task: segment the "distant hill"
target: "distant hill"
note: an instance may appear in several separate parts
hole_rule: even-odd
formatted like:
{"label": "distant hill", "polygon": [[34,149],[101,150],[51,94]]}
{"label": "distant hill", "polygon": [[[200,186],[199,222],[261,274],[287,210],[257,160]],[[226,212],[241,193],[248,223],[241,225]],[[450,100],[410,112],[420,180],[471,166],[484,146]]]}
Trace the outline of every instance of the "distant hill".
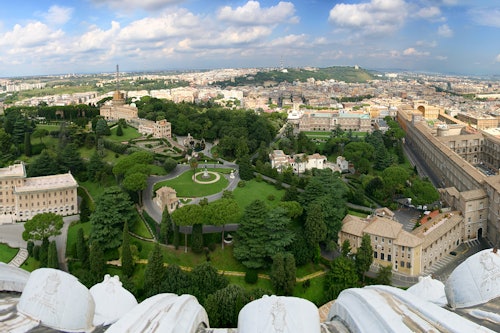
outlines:
{"label": "distant hill", "polygon": [[232,81],[221,81],[214,84],[224,87],[229,86],[256,85],[266,85],[273,86],[285,81],[291,83],[295,81],[305,82],[308,78],[313,78],[316,80],[330,80],[330,79],[352,83],[361,83],[366,82],[375,78],[373,74],[365,69],[352,67],[344,67],[337,66],[333,67],[312,69],[286,69],[286,71],[277,70],[261,71],[254,75],[237,77]]}

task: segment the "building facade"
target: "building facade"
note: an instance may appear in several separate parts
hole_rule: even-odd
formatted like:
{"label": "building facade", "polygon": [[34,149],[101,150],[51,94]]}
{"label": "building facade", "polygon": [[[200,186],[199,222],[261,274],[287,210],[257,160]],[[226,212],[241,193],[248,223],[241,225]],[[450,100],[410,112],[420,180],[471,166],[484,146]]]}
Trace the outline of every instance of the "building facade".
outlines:
{"label": "building facade", "polygon": [[164,119],[157,121],[152,121],[141,119],[137,119],[132,121],[138,123],[138,132],[145,136],[150,135],[154,138],[171,138],[172,136],[171,127],[171,123]]}
{"label": "building facade", "polygon": [[39,177],[27,177],[24,164],[20,163],[4,168],[0,169],[0,216],[4,222],[27,221],[37,214],[49,212],[64,216],[78,214],[77,189],[78,185],[71,173]]}

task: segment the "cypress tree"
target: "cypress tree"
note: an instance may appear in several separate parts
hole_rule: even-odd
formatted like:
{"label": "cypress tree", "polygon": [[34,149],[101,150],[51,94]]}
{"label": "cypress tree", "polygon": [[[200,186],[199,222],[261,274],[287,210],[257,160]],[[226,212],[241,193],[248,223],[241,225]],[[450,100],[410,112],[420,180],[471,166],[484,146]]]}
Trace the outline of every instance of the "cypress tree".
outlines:
{"label": "cypress tree", "polygon": [[32,133],[28,132],[25,132],[24,137],[24,154],[27,156],[31,156],[32,154],[32,149],[30,135]]}
{"label": "cypress tree", "polygon": [[51,241],[53,242],[50,242],[48,250],[47,267],[59,269],[59,264],[57,251],[57,247],[55,241]]}
{"label": "cypress tree", "polygon": [[122,252],[122,271],[124,275],[128,277],[132,276],[132,275],[134,271],[134,263],[130,247],[128,224],[129,223],[125,222],[123,233]]}
{"label": "cypress tree", "polygon": [[81,228],[77,230],[76,249],[76,257],[82,262],[84,267],[87,267],[88,265],[89,250],[84,237],[84,233],[82,228]]}
{"label": "cypress tree", "polygon": [[101,247],[99,242],[93,242],[90,248],[89,262],[90,266],[91,280],[89,284],[92,285],[102,281],[104,276],[106,272],[106,262],[103,251]]}
{"label": "cypress tree", "polygon": [[195,253],[201,253],[203,250],[203,241],[202,224],[197,223],[193,225],[192,230],[192,236],[191,243],[192,251]]}
{"label": "cypress tree", "polygon": [[161,293],[162,284],[164,276],[165,270],[163,259],[163,255],[161,251],[159,243],[156,243],[154,249],[150,254],[148,258],[148,263],[146,267],[144,278],[144,285],[145,293],[146,297],[148,297]]}
{"label": "cypress tree", "polygon": [[118,124],[116,132],[117,137],[118,136],[123,136],[123,130],[121,124]]}

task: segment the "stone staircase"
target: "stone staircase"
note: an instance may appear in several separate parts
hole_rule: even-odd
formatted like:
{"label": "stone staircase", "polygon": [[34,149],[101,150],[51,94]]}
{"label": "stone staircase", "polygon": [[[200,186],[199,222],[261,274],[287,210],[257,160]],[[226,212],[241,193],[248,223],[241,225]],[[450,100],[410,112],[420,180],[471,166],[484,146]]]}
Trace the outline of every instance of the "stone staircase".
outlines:
{"label": "stone staircase", "polygon": [[20,267],[26,260],[28,257],[28,253],[27,249],[21,248],[20,248],[17,254],[9,263],[10,266]]}

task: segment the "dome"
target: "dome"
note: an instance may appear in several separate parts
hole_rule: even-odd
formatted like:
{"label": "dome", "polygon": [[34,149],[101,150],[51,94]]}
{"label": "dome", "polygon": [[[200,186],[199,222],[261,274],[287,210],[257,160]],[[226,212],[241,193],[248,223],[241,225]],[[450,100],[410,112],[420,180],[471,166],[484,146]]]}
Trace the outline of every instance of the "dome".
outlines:
{"label": "dome", "polygon": [[120,319],[106,330],[106,333],[141,332],[174,333],[196,333],[200,327],[204,328],[208,327],[208,317],[204,308],[200,305],[195,297],[191,295],[183,295],[179,296],[175,294],[166,293],[156,295],[146,299],[127,313]]}
{"label": "dome", "polygon": [[93,322],[94,326],[102,325],[105,326],[113,323],[120,319],[122,316],[133,308],[138,304],[133,294],[124,288],[123,288],[118,276],[110,277],[110,275],[106,274],[103,281],[93,286],[90,291],[95,303],[95,312]]}
{"label": "dome", "polygon": [[241,310],[238,317],[238,333],[272,333],[276,332],[285,333],[300,333],[302,332],[315,333],[320,333],[320,324],[318,308],[311,302],[307,300],[295,297],[271,296],[266,295],[245,305]]}
{"label": "dome", "polygon": [[20,268],[13,266],[0,262],[0,291],[11,291],[22,292],[30,276],[30,273]]}
{"label": "dome", "polygon": [[76,332],[89,331],[93,328],[92,323],[92,319],[94,316],[94,301],[88,289],[77,280],[77,278],[65,272],[59,270],[48,268],[41,268],[32,272],[20,298],[17,308],[20,313],[40,321],[42,325],[58,330],[69,332]]}
{"label": "dome", "polygon": [[416,284],[408,288],[407,291],[416,296],[433,303],[439,306],[444,306],[448,303],[446,298],[445,289],[445,285],[441,281],[433,279],[431,276],[426,276],[424,277],[419,277],[419,282]]}
{"label": "dome", "polygon": [[482,332],[494,332],[487,328],[458,315],[412,294],[407,291],[391,286],[374,285],[361,288],[353,288],[342,291],[330,310],[328,320],[342,323],[349,332],[367,333],[378,332],[392,332],[396,333],[411,332],[452,332],[459,333]]}
{"label": "dome", "polygon": [[473,306],[487,302],[495,298],[500,296],[500,254],[495,250],[488,249],[477,253],[468,258],[453,271],[446,282],[445,290],[447,299],[451,307],[456,308],[461,308]]}

